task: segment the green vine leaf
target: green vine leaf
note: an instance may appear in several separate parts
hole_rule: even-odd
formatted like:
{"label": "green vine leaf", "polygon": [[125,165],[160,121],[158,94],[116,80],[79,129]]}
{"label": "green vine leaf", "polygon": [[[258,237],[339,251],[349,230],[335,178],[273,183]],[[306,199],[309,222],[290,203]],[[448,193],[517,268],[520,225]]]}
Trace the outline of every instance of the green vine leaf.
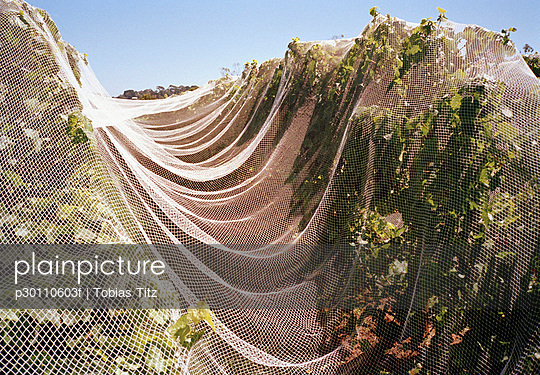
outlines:
{"label": "green vine leaf", "polygon": [[495,135],[500,135],[503,139],[508,140],[512,140],[516,138],[519,134],[518,130],[512,125],[508,122],[505,121],[498,124],[498,131]]}
{"label": "green vine leaf", "polygon": [[168,328],[168,333],[172,336],[174,340],[180,340],[182,343],[191,330],[191,327],[189,323],[190,323],[187,317],[187,314],[183,314],[177,321],[174,325]]}
{"label": "green vine leaf", "polygon": [[207,322],[215,333],[216,331],[215,326],[212,319],[210,310],[208,308],[207,304],[203,301],[198,301],[196,308],[191,308],[177,320],[175,324],[168,328],[168,333],[183,346],[189,350],[204,334],[204,329],[197,329],[197,325],[203,320]]}
{"label": "green vine leaf", "polygon": [[2,175],[12,184],[16,187],[24,187],[28,186],[26,184],[18,174],[12,171],[6,170],[4,171],[0,171],[1,175]]}
{"label": "green vine leaf", "polygon": [[68,116],[67,123],[67,127],[66,131],[71,140],[73,144],[83,144],[88,142],[87,132],[90,133],[92,132],[92,128],[91,121],[87,118],[80,112],[73,112]]}
{"label": "green vine leaf", "polygon": [[198,301],[196,309],[189,309],[187,314],[189,319],[196,325],[203,320],[207,322],[215,333],[216,331],[211,315],[210,311],[207,304],[203,301]]}
{"label": "green vine leaf", "polygon": [[447,19],[446,14],[447,11],[445,9],[438,7],[436,8],[439,13],[439,17],[438,17],[437,21],[440,22],[445,19]]}
{"label": "green vine leaf", "polygon": [[450,105],[453,110],[456,110],[460,108],[461,106],[461,102],[462,98],[461,95],[457,94],[451,98]]}
{"label": "green vine leaf", "polygon": [[503,45],[507,45],[508,44],[510,40],[509,36],[511,32],[516,32],[517,30],[516,28],[512,27],[511,27],[507,29],[502,29],[501,32],[503,36]]}
{"label": "green vine leaf", "polygon": [[515,252],[505,251],[501,252],[500,252],[496,255],[495,256],[496,258],[503,259],[509,256],[515,256],[516,254]]}
{"label": "green vine leaf", "polygon": [[29,27],[30,27],[30,25],[27,20],[26,20],[24,16],[24,12],[22,10],[17,14],[19,15],[17,15],[20,20],[26,25]]}

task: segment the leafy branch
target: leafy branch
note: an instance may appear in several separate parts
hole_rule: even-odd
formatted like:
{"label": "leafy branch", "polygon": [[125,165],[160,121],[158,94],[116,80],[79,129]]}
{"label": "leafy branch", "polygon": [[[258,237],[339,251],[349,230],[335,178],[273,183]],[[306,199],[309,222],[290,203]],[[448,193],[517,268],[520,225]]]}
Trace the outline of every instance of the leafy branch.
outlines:
{"label": "leafy branch", "polygon": [[501,32],[503,36],[503,45],[507,45],[510,41],[510,39],[509,37],[511,32],[516,32],[517,30],[516,28],[512,27],[511,27],[507,29],[502,29]]}

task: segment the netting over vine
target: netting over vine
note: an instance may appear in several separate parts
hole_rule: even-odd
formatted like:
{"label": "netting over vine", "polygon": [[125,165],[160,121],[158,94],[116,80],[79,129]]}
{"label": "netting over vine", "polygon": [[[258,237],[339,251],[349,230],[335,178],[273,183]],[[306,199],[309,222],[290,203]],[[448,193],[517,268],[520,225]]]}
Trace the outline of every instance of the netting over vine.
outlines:
{"label": "netting over vine", "polygon": [[540,231],[540,84],[511,43],[499,34],[477,26],[426,20],[417,25],[377,14],[358,38],[315,42],[291,41],[284,58],[246,65],[242,76],[217,79],[198,89],[158,101],[112,99],[96,79],[85,57],[64,41],[47,13],[18,0],[0,0],[0,237],[5,249],[0,271],[3,278],[29,244],[60,244],[56,256],[73,255],[68,244],[161,244],[143,256],[166,261],[169,267],[165,276],[181,306],[199,306],[191,311],[159,309],[73,309],[67,305],[52,309],[0,309],[0,368],[6,374],[282,374],[342,374],[535,373],[540,371],[539,235]]}

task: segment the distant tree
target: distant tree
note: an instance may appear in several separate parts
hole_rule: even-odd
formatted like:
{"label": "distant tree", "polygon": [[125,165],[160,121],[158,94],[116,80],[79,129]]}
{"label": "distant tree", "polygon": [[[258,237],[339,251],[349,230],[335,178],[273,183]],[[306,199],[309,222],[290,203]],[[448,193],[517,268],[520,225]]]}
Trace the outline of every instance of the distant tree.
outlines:
{"label": "distant tree", "polygon": [[540,78],[540,54],[538,53],[533,53],[535,54],[523,55],[523,58],[531,70],[535,75],[535,76]]}
{"label": "distant tree", "polygon": [[130,99],[134,97],[137,97],[137,92],[134,90],[126,90],[121,96],[124,98]]}
{"label": "distant tree", "polygon": [[199,87],[194,85],[190,86],[182,86],[184,85],[177,86],[173,85],[169,85],[167,89],[163,86],[156,86],[156,90],[148,89],[143,90],[139,91],[133,90],[126,90],[123,94],[118,96],[117,98],[126,99],[140,99],[144,100],[157,99],[161,99],[166,98],[173,95],[177,95],[187,91],[195,90]]}
{"label": "distant tree", "polygon": [[222,77],[233,76],[239,76],[243,73],[243,68],[241,64],[239,63],[233,63],[232,68],[222,67],[220,70]]}
{"label": "distant tree", "polygon": [[220,70],[220,72],[222,76],[222,77],[226,77],[230,76],[231,70],[229,68],[223,67]]}
{"label": "distant tree", "polygon": [[231,74],[235,76],[239,76],[241,75],[243,71],[243,65],[237,62],[235,64],[234,62],[231,72]]}
{"label": "distant tree", "polygon": [[522,55],[523,58],[531,70],[535,75],[535,76],[540,78],[540,55],[538,52],[534,53],[534,48],[528,44],[525,44],[523,48],[524,55]]}

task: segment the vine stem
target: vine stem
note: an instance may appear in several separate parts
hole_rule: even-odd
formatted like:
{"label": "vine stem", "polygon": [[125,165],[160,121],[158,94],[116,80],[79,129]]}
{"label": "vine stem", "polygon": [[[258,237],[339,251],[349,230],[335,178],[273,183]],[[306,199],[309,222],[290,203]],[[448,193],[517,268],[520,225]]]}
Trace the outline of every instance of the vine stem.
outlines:
{"label": "vine stem", "polygon": [[418,282],[422,266],[423,259],[425,247],[425,230],[423,231],[422,240],[422,251],[421,249],[419,264],[412,293],[410,301],[409,308],[407,314],[399,340],[401,342],[403,339],[404,334],[408,324],[408,322],[414,301],[415,296],[418,284]]}

